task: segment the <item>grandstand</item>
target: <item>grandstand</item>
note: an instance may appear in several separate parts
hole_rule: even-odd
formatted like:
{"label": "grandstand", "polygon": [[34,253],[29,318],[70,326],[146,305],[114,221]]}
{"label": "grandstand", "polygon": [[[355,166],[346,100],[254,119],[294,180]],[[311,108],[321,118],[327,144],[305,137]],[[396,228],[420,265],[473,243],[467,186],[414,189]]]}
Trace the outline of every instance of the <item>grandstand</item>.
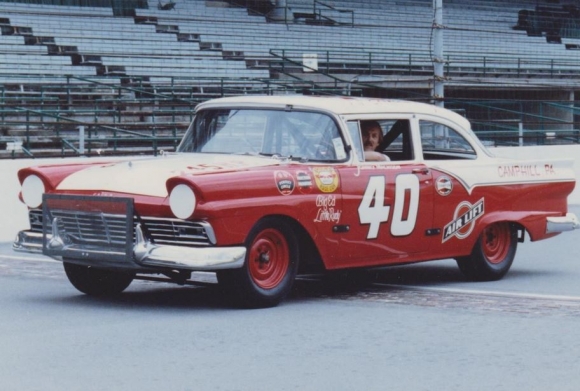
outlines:
{"label": "grandstand", "polygon": [[[363,0],[359,1],[277,0],[170,0],[0,0],[0,157],[118,153],[156,153],[161,149],[173,149],[191,118],[196,103],[212,97],[240,94],[275,94],[294,93],[359,95],[432,101],[433,75],[433,29],[444,28],[444,60],[445,106],[468,116],[481,138],[490,143],[508,144],[518,140],[517,127],[525,128],[528,142],[579,142],[575,92],[580,84],[580,13],[574,1],[443,0],[444,26],[434,26],[432,0]],[[84,136],[85,148],[79,142]]]}

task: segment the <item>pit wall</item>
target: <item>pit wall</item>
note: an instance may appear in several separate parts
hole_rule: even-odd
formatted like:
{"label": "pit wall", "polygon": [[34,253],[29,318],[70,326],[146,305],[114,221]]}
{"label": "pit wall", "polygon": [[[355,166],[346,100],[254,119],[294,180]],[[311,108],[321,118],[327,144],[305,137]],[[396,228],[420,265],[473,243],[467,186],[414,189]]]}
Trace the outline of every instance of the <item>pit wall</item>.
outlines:
{"label": "pit wall", "polygon": [[[0,195],[0,242],[11,242],[19,230],[28,228],[27,213],[27,208],[19,201],[18,196],[20,189],[20,185],[17,178],[17,171],[21,168],[33,165],[67,163],[87,159],[85,158],[64,158],[56,159],[34,159],[0,160],[0,182],[1,186]],[[564,158],[575,158],[574,168],[576,175],[577,182],[580,183],[580,145],[558,145],[552,146],[506,147],[490,148],[496,156],[518,159],[553,158],[557,159]],[[569,204],[580,205],[580,186],[578,184],[568,199]],[[91,157],[91,161],[106,160]],[[109,162],[113,158],[107,158]]]}

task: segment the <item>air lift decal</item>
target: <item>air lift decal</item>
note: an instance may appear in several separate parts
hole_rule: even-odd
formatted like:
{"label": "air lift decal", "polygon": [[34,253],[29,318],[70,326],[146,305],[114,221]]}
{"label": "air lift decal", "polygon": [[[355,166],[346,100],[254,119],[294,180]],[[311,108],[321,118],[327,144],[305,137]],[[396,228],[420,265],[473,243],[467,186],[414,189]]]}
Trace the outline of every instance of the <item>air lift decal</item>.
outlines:
{"label": "air lift decal", "polygon": [[444,227],[443,234],[443,243],[450,239],[451,237],[455,236],[459,239],[464,239],[470,235],[473,230],[476,220],[484,214],[484,198],[482,198],[473,205],[466,201],[460,203],[457,207],[454,214],[454,219]]}

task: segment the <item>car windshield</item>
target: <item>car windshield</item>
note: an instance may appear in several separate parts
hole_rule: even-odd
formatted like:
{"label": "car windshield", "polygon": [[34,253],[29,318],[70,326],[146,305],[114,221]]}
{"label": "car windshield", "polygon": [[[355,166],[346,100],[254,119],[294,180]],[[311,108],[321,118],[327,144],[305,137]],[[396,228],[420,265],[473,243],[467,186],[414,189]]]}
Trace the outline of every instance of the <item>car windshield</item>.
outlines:
{"label": "car windshield", "polygon": [[318,161],[340,161],[346,159],[346,154],[344,144],[336,124],[331,117],[325,114],[310,112],[275,110],[232,109],[209,109],[198,112],[178,148],[178,152],[192,152],[259,155],[283,157],[299,160]]}

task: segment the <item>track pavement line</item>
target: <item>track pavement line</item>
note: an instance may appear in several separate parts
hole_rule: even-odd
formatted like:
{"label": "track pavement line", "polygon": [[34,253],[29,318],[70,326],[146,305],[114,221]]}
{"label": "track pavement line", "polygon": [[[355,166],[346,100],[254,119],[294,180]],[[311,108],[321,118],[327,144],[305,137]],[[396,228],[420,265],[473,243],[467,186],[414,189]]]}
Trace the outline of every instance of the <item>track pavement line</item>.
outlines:
{"label": "track pavement line", "polygon": [[20,260],[29,261],[42,262],[55,263],[59,263],[59,261],[46,257],[47,258],[33,257],[24,256],[10,255],[0,254],[0,260]]}
{"label": "track pavement line", "polygon": [[382,283],[374,283],[371,285],[375,285],[399,289],[432,292],[463,294],[486,296],[517,298],[564,301],[580,302],[580,296],[556,295],[542,294],[526,293],[499,291],[489,291],[454,288],[449,288],[429,287],[413,285],[402,285]]}

